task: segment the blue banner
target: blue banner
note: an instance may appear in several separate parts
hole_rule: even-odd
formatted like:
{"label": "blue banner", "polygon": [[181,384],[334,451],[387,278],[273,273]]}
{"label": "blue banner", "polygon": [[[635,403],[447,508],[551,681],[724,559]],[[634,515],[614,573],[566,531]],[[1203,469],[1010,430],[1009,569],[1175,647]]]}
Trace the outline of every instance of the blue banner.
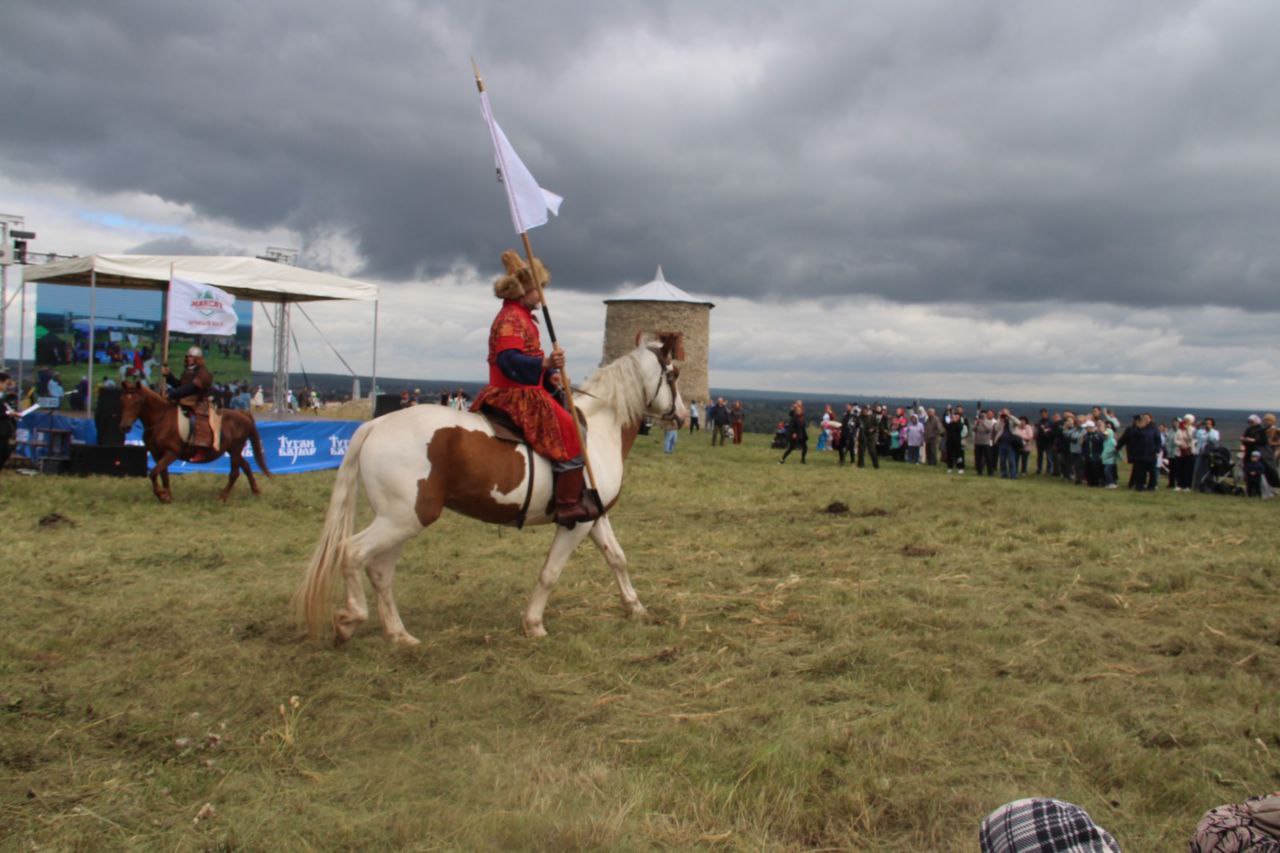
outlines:
{"label": "blue banner", "polygon": [[[257,425],[268,469],[274,474],[300,473],[335,468],[341,464],[351,438],[361,422],[351,421],[258,421]],[[46,452],[45,447],[24,447],[24,443],[30,441],[42,442],[47,440],[47,430],[70,430],[72,444],[95,444],[98,437],[93,420],[69,417],[42,412],[26,416],[19,424],[17,439],[19,453],[30,456],[43,456]],[[175,462],[168,470],[173,473],[230,473],[230,458],[225,454],[213,462],[198,464]],[[125,444],[142,445],[141,423],[136,423],[125,438]],[[255,472],[260,470],[251,447],[246,445],[245,454]],[[155,461],[149,457],[149,468]]]}

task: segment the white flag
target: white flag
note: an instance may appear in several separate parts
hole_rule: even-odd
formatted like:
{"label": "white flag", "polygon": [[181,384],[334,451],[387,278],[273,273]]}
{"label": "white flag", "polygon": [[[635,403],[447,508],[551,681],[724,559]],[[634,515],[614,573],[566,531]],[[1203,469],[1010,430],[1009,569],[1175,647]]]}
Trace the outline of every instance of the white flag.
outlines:
{"label": "white flag", "polygon": [[231,336],[236,333],[237,317],[234,307],[235,298],[221,289],[208,284],[181,278],[172,277],[169,290],[167,323],[169,331],[219,336]]}
{"label": "white flag", "polygon": [[480,92],[484,118],[490,130],[495,152],[495,161],[507,194],[515,232],[521,234],[548,221],[548,212],[558,215],[562,197],[541,187],[518,156],[493,116],[486,91]]}

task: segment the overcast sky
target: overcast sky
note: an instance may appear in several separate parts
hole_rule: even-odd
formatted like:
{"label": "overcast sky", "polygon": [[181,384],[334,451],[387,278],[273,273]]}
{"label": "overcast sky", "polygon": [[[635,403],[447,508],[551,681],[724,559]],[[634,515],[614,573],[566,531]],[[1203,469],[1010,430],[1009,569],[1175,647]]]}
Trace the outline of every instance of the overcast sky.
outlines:
{"label": "overcast sky", "polygon": [[[554,276],[550,301],[577,379],[600,361],[605,297],[650,280],[658,263],[673,283],[712,302],[712,386],[815,392],[1280,407],[1275,331],[1280,317],[1280,3],[1173,0],[1110,2],[609,2],[221,2],[7,0],[0,32],[0,212],[24,215],[39,252],[261,253],[268,245],[301,249],[301,265],[352,275],[381,285],[379,375],[481,379],[500,251],[516,245],[472,77],[470,57],[480,63],[498,120],[540,183],[566,197],[560,217],[530,235]],[[373,311],[359,304],[307,308],[349,362],[368,373]],[[305,318],[296,318],[307,370],[343,370]],[[266,324],[258,321],[256,368],[271,367]],[[18,312],[11,311],[9,352],[16,352]]]}

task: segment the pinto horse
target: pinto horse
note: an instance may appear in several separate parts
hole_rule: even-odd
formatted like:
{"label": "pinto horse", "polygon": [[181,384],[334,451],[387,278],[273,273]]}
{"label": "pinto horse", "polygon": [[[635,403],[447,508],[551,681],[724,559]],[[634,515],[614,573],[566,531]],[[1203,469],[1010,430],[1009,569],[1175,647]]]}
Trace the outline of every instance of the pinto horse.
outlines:
{"label": "pinto horse", "polygon": [[[143,423],[143,441],[156,463],[149,475],[157,498],[164,503],[172,502],[168,469],[173,462],[179,460],[190,461],[194,450],[185,443],[179,434],[178,405],[143,385],[127,382],[121,384],[122,411],[120,425],[126,434],[137,419]],[[254,456],[263,474],[270,477],[255,421],[249,413],[236,410],[223,410],[221,419],[219,451],[206,450],[199,463],[214,461],[225,452],[230,456],[230,472],[228,482],[219,494],[219,501],[226,501],[242,470],[248,479],[253,495],[261,494],[243,450],[247,442],[251,444]]]}
{"label": "pinto horse", "polygon": [[[323,530],[294,599],[299,624],[315,639],[331,626],[337,645],[348,640],[369,615],[360,569],[364,568],[374,588],[384,636],[393,644],[413,646],[419,643],[404,627],[393,596],[394,569],[405,542],[433,523],[447,509],[496,525],[543,524],[554,522],[551,463],[522,444],[499,438],[486,416],[432,405],[422,405],[390,413],[364,424],[355,432],[336,478]],[[688,414],[676,387],[678,372],[671,362],[678,341],[672,335],[659,340],[645,340],[639,347],[597,371],[574,396],[594,474],[594,485],[606,509],[619,497],[626,458],[646,414],[684,419]],[[646,615],[627,573],[626,560],[606,514],[570,528],[558,527],[523,617],[524,632],[531,637],[546,636],[542,615],[549,595],[572,551],[589,535],[615,573],[623,606],[633,618]],[[362,483],[375,516],[368,526],[353,535],[358,483]],[[345,582],[346,602],[328,619],[333,585],[340,574]]]}

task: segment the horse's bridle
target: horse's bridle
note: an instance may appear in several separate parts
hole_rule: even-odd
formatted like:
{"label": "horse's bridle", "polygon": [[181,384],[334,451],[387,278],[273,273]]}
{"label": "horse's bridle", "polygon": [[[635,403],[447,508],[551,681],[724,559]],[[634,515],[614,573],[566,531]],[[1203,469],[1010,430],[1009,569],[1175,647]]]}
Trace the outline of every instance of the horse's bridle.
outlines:
{"label": "horse's bridle", "polygon": [[645,405],[646,411],[652,406],[661,392],[664,380],[666,381],[671,393],[671,401],[669,409],[661,415],[661,418],[671,420],[676,418],[676,402],[678,398],[676,384],[679,374],[679,370],[668,362],[664,362],[660,355],[653,353],[659,362],[661,370],[655,390]]}

